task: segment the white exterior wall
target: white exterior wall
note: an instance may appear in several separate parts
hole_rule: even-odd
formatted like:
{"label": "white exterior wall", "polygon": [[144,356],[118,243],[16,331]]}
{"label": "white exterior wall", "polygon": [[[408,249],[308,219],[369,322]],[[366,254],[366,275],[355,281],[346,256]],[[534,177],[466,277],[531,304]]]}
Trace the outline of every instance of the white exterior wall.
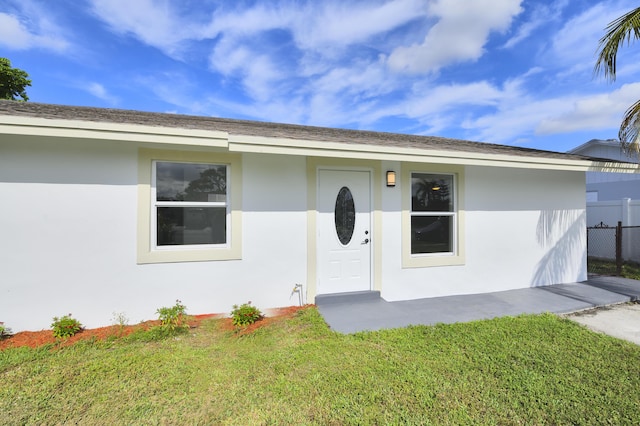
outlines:
{"label": "white exterior wall", "polygon": [[[466,167],[465,189],[466,229],[463,239],[466,246],[466,261],[463,266],[400,269],[401,260],[398,248],[402,242],[399,215],[394,209],[404,187],[386,188],[383,192],[384,235],[382,296],[387,300],[405,300],[414,298],[479,293],[586,280],[586,256],[584,182],[584,174],[580,172],[542,171],[519,169],[476,167]],[[399,164],[390,164],[382,167],[398,168]]]}
{"label": "white exterior wall", "polygon": [[[2,272],[0,286],[0,320],[14,331],[48,329],[53,317],[71,313],[87,327],[110,325],[116,312],[124,314],[131,324],[157,317],[156,308],[173,305],[180,298],[191,314],[229,312],[233,305],[250,301],[261,309],[298,304],[298,296],[291,291],[298,282],[307,287],[307,230],[308,186],[306,157],[243,153],[242,224],[242,260],[137,264],[137,249],[138,143],[14,137],[0,143],[0,191],[2,195],[0,253]],[[401,214],[403,183],[399,178],[396,188],[381,187],[371,191],[381,196],[373,244],[381,251],[375,283],[386,300],[401,300],[459,294],[479,293],[582,280],[586,279],[584,172],[572,172],[466,166],[464,195],[466,231],[462,237],[467,252],[465,265],[402,269],[402,235]],[[402,162],[382,162],[380,171],[395,170],[401,176]]]}
{"label": "white exterior wall", "polygon": [[0,287],[0,319],[15,332],[48,328],[53,317],[71,313],[87,327],[110,325],[115,312],[124,314],[132,324],[157,317],[156,309],[174,304],[180,298],[191,314],[229,312],[233,305],[251,301],[261,309],[298,304],[298,296],[290,294],[294,285],[306,281],[306,197],[297,195],[306,192],[305,159],[251,154],[243,156],[243,252],[241,261],[192,262],[137,265],[136,260],[137,220],[137,146],[131,144],[51,139],[45,142],[20,138],[13,141],[3,140],[0,146],[0,192],[2,196],[0,254],[2,261],[2,283]]}

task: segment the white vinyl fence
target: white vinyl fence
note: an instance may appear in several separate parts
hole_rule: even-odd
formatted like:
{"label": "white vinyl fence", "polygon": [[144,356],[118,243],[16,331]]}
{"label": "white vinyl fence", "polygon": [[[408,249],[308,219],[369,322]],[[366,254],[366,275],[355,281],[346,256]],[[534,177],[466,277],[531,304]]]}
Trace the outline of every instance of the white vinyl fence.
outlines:
{"label": "white vinyl fence", "polygon": [[613,201],[587,202],[588,250],[590,256],[609,259],[616,259],[615,244],[615,229],[619,221],[622,223],[622,259],[640,263],[640,201],[625,198],[621,200]]}

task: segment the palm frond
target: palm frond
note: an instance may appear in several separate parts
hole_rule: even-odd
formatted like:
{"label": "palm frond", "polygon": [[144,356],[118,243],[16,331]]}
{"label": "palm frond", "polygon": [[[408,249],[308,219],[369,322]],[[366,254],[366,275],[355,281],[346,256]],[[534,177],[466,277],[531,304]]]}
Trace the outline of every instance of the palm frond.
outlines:
{"label": "palm frond", "polygon": [[606,33],[599,41],[598,58],[594,68],[594,74],[604,73],[605,78],[611,81],[615,81],[616,75],[616,59],[618,50],[625,42],[630,43],[632,38],[635,40],[640,39],[640,7],[631,11],[611,22],[605,29]]}
{"label": "palm frond", "polygon": [[636,101],[632,106],[628,108],[624,115],[619,132],[619,140],[624,151],[628,153],[636,153],[640,152],[640,143],[639,139],[640,135],[640,101]]}

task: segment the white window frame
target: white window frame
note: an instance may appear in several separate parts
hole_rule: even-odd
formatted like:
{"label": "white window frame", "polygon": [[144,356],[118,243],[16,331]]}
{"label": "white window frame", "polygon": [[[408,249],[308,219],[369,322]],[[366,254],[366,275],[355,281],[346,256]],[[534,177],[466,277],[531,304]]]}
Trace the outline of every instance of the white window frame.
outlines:
{"label": "white window frame", "polygon": [[[152,239],[152,246],[153,250],[186,250],[214,248],[228,248],[231,235],[231,226],[232,220],[230,206],[230,196],[232,183],[230,177],[231,165],[224,163],[195,162],[179,161],[153,160],[152,165],[151,194],[152,210],[150,231]],[[156,166],[158,162],[181,164],[202,164],[214,166],[225,166],[226,176],[226,201],[222,202],[202,202],[180,201],[157,201],[157,194],[156,190],[157,178],[156,174],[158,170]],[[157,241],[157,211],[158,207],[225,207],[226,211],[225,243],[221,244],[200,244],[178,245],[170,245],[158,246]]]}
{"label": "white window frame", "polygon": [[[138,153],[138,231],[137,260],[138,264],[241,259],[242,247],[241,207],[242,193],[242,163],[240,154],[207,152],[140,149]],[[176,202],[156,201],[156,162],[209,164],[216,165],[225,165],[227,174],[227,194],[225,202]],[[156,209],[160,206],[174,206],[184,207],[226,205],[227,211],[226,244],[206,244],[157,246],[157,220]]]}
{"label": "white window frame", "polygon": [[[464,166],[404,163],[402,168],[401,179],[402,200],[403,204],[402,213],[402,268],[465,265],[464,222]],[[412,192],[412,178],[413,174],[428,174],[453,176],[452,198],[453,208],[451,212],[413,212],[411,204]],[[412,232],[410,219],[415,216],[419,217],[448,216],[452,217],[451,243],[452,251],[432,253],[412,253],[411,240]]]}

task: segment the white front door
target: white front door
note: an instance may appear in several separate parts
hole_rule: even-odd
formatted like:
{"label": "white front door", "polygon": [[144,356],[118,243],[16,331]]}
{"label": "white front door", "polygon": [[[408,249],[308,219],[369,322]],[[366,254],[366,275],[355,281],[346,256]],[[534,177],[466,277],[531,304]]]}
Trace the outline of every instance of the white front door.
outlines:
{"label": "white front door", "polygon": [[371,290],[371,284],[371,186],[371,172],[364,171],[320,170],[318,174],[317,230],[318,244],[318,275],[317,294],[325,294]]}

